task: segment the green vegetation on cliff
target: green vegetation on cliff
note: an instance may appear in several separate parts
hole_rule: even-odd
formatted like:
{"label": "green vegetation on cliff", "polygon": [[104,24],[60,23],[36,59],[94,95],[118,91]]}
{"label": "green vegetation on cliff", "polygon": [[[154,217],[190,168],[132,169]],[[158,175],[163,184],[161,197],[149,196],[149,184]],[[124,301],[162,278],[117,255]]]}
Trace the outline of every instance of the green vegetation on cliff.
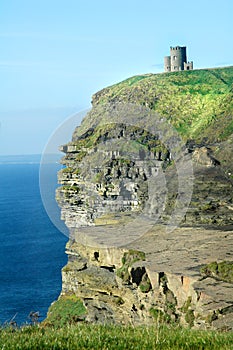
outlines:
{"label": "green vegetation on cliff", "polygon": [[226,139],[233,131],[233,67],[187,71],[159,74],[149,74],[132,77],[124,81],[102,90],[93,96],[93,105],[103,105],[109,103],[119,102],[140,104],[158,112],[169,120],[185,139],[194,139],[199,142],[206,138],[210,141],[220,141]]}
{"label": "green vegetation on cliff", "polygon": [[201,272],[204,276],[208,277],[212,277],[218,280],[221,280],[229,283],[233,283],[233,262],[231,261],[224,261],[220,262],[213,262],[204,266],[201,268]]}
{"label": "green vegetation on cliff", "polygon": [[[72,141],[62,149],[66,154],[63,161],[70,171],[64,170],[61,182],[66,191],[62,198],[69,200],[73,193],[69,194],[75,183],[89,181],[91,185],[96,184],[96,191],[103,201],[118,200],[122,193],[127,193],[120,187],[126,176],[128,182],[133,179],[135,189],[131,189],[130,196],[124,200],[135,198],[135,204],[131,209],[139,211],[143,209],[148,199],[148,188],[146,180],[154,163],[148,160],[162,161],[162,169],[167,171],[166,176],[170,177],[167,182],[168,192],[166,206],[166,214],[163,219],[169,218],[176,204],[176,196],[175,171],[176,161],[173,156],[177,151],[175,144],[169,148],[166,142],[177,138],[176,129],[192,155],[193,166],[197,166],[198,170],[195,174],[193,194],[189,212],[186,218],[186,224],[217,225],[222,226],[232,223],[233,129],[233,67],[208,69],[136,76],[97,92],[93,97],[93,107],[74,132]],[[131,160],[147,160],[147,168],[143,175],[138,163]],[[93,207],[94,195],[90,202],[91,195],[85,201],[87,211],[91,211]],[[81,184],[81,189],[77,200],[86,195]],[[94,215],[98,220],[98,207]],[[109,208],[113,210],[112,202]],[[108,210],[103,214],[110,214]],[[162,120],[161,126],[158,121]]]}
{"label": "green vegetation on cliff", "polygon": [[82,320],[82,316],[86,313],[86,310],[81,300],[78,298],[73,294],[69,295],[62,296],[54,303],[50,306],[46,320],[45,319],[44,324],[49,325],[51,325],[59,327],[66,325],[67,323],[71,324],[76,323],[81,320]]}

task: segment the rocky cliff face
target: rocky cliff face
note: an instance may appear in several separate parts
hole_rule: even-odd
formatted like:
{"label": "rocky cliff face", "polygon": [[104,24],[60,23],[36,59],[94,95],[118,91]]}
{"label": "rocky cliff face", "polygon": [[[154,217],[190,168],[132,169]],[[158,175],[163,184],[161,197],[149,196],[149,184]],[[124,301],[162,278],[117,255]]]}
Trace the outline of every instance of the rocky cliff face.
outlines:
{"label": "rocky cliff face", "polygon": [[62,270],[63,284],[61,296],[72,293],[82,300],[87,310],[84,319],[89,322],[109,322],[127,324],[153,323],[160,318],[160,322],[165,321],[169,322],[176,321],[183,325],[202,328],[232,329],[232,281],[225,281],[202,272],[199,268],[214,260],[223,261],[232,256],[232,232],[226,232],[218,230],[208,230],[189,228],[180,228],[174,231],[172,236],[165,230],[164,226],[157,225],[147,233],[144,237],[123,248],[112,248],[92,247],[79,243],[78,233],[67,245],[67,253],[70,261]]}
{"label": "rocky cliff face", "polygon": [[[193,327],[210,327],[229,329],[233,327],[232,281],[229,277],[233,267],[233,230],[232,159],[233,145],[230,127],[232,120],[231,99],[221,110],[229,122],[227,131],[216,127],[216,138],[212,133],[212,117],[208,116],[209,138],[179,138],[179,134],[167,117],[167,110],[161,115],[161,104],[165,96],[170,110],[175,111],[177,101],[168,98],[168,90],[176,90],[177,78],[182,79],[185,108],[180,108],[180,127],[188,110],[192,111],[188,119],[192,123],[196,114],[186,79],[190,80],[190,73],[193,73],[192,90],[197,72],[167,73],[162,85],[160,76],[156,85],[154,76],[145,76],[128,84],[123,82],[120,91],[109,88],[93,96],[93,109],[74,132],[72,142],[60,148],[65,154],[62,162],[65,166],[58,175],[61,186],[57,191],[56,197],[61,209],[61,215],[70,231],[70,239],[67,246],[68,264],[62,270],[63,284],[61,298],[68,294],[74,294],[81,299],[86,309],[85,320],[90,322],[149,323],[157,321],[176,322]],[[228,269],[225,275],[208,273],[207,265],[215,261],[218,269],[222,261]],[[226,101],[231,93],[228,89],[220,102]]]}

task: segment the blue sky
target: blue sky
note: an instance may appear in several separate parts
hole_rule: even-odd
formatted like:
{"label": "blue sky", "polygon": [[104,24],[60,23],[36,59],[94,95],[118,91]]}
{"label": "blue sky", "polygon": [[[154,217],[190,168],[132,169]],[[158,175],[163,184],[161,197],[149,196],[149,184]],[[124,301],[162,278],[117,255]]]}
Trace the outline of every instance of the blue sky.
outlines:
{"label": "blue sky", "polygon": [[43,0],[38,1],[24,0],[0,0],[0,92],[1,96],[0,113],[0,154],[20,154],[41,153],[54,130],[70,115],[90,107],[92,94],[105,87],[133,75],[151,72],[160,73],[163,69],[163,57],[169,54],[169,46],[184,45],[188,46],[188,58],[194,61],[194,68],[202,68],[229,65],[233,64],[232,47],[233,28],[232,24],[233,0],[180,1],[124,0],[112,1],[69,0],[65,1]]}

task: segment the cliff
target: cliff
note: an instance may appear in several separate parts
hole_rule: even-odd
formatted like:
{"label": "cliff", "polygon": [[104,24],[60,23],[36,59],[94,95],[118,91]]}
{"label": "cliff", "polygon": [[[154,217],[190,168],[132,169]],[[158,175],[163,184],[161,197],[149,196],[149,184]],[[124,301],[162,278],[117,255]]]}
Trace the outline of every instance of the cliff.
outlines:
{"label": "cliff", "polygon": [[157,321],[176,322],[193,327],[204,328],[233,329],[232,283],[233,257],[232,253],[233,201],[232,189],[233,175],[233,66],[229,68],[136,76],[96,93],[92,100],[93,107],[76,130],[70,143],[60,147],[65,154],[62,162],[65,166],[58,175],[61,186],[57,191],[56,197],[61,209],[61,216],[70,231],[70,239],[67,245],[68,263],[62,270],[63,285],[60,298],[51,308],[48,314],[48,322],[65,301],[72,296],[73,308],[77,303],[82,305],[82,312],[73,316],[72,321],[83,320],[91,322],[103,322],[146,324]]}

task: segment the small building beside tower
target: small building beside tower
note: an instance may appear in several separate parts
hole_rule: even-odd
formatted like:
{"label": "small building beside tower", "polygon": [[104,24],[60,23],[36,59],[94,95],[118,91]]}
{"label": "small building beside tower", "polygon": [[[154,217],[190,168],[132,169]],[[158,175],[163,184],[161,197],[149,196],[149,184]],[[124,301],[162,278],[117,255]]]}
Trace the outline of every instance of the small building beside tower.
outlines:
{"label": "small building beside tower", "polygon": [[170,56],[165,56],[164,59],[164,71],[167,72],[172,72],[186,70],[193,70],[193,61],[188,61],[187,63],[187,59],[186,46],[180,47],[182,46],[177,46],[175,47],[170,47]]}

